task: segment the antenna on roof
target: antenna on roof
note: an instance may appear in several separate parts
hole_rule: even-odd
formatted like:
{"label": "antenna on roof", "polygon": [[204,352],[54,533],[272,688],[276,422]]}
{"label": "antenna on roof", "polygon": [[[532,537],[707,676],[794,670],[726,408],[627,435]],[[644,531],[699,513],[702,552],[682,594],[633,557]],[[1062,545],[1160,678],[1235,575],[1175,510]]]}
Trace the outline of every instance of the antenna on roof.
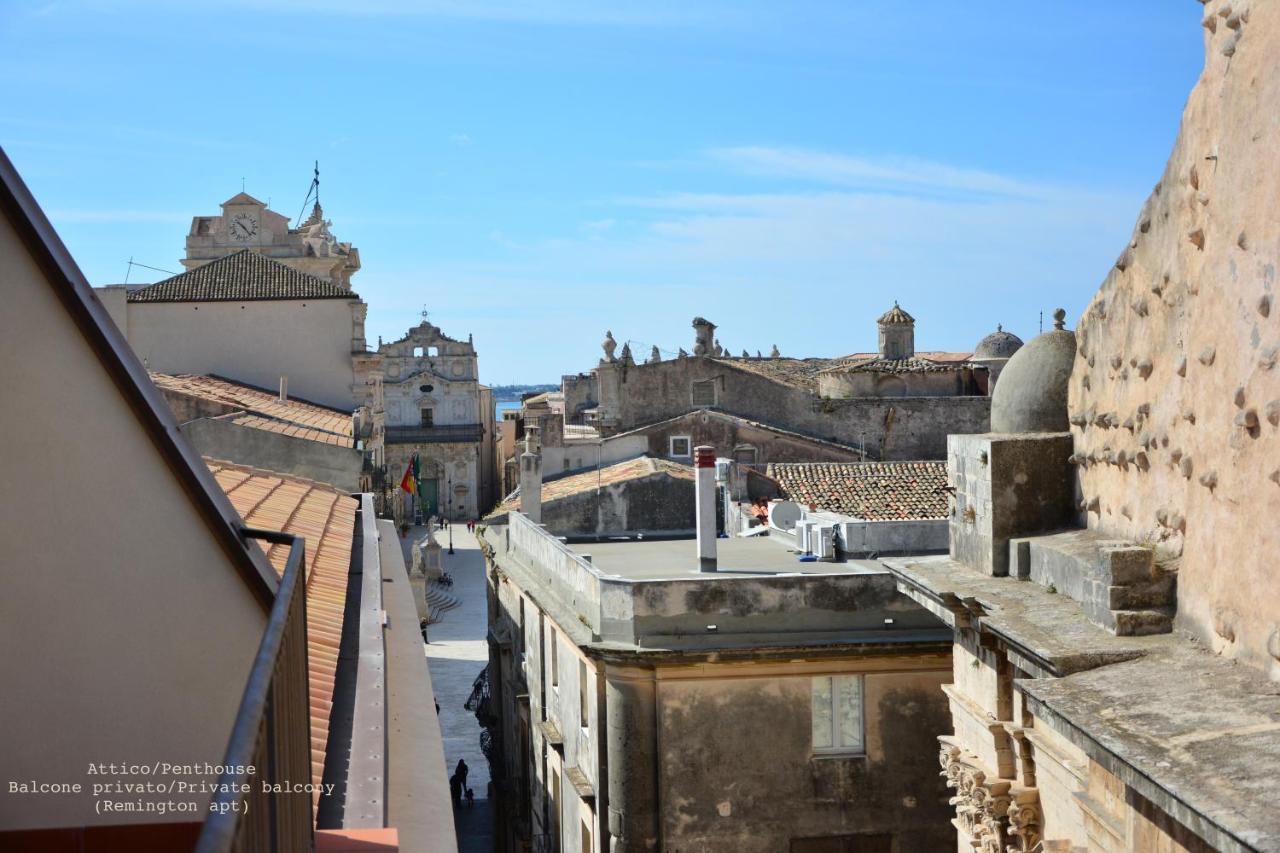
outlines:
{"label": "antenna on roof", "polygon": [[135,262],[131,256],[128,262],[128,266],[124,284],[125,283],[127,286],[132,269],[136,267],[165,273],[171,275],[177,275],[180,273]]}
{"label": "antenna on roof", "polygon": [[305,221],[304,217],[306,212],[307,204],[312,201],[318,206],[320,205],[319,190],[319,176],[318,159],[314,164],[313,180],[310,185],[306,196],[303,201],[302,206],[297,222],[299,227]]}

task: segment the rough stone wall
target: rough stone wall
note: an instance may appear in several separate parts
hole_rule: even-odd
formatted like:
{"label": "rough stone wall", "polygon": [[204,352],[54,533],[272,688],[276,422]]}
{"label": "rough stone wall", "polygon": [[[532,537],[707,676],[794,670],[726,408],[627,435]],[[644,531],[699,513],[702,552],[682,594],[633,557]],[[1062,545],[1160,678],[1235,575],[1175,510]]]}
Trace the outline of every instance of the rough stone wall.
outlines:
{"label": "rough stone wall", "polygon": [[948,433],[984,433],[989,426],[990,397],[924,397],[825,399],[805,388],[784,384],[713,359],[692,357],[657,363],[632,366],[609,373],[620,381],[616,399],[609,398],[617,419],[612,431],[621,432],[675,417],[693,409],[692,382],[713,379],[717,382],[716,408],[735,415],[814,437],[856,446],[862,441],[872,459],[944,459]]}
{"label": "rough stone wall", "polygon": [[865,676],[866,756],[815,756],[812,749],[810,677],[789,677],[677,680],[661,682],[658,714],[661,778],[663,841],[670,850],[733,850],[742,853],[772,853],[788,850],[792,838],[818,838],[850,834],[891,835],[894,850],[908,853],[955,849],[955,833],[949,822],[951,811],[935,757],[937,732],[949,728],[945,697],[939,688],[946,672],[872,673]]}
{"label": "rough stone wall", "polygon": [[644,532],[672,532],[693,530],[694,524],[694,490],[690,481],[676,478],[664,473],[657,473],[647,477],[605,485],[598,491],[585,492],[543,502],[541,523],[555,535],[617,535]]}
{"label": "rough stone wall", "polygon": [[840,398],[877,396],[892,397],[927,397],[980,396],[985,394],[985,384],[980,384],[974,373],[985,372],[966,366],[944,371],[914,372],[836,371],[820,375],[818,379],[819,389],[823,396]]}
{"label": "rough stone wall", "polygon": [[1267,666],[1280,678],[1280,596],[1276,596],[1275,563],[1280,545],[1280,368],[1280,305],[1275,304],[1280,231],[1280,3],[1211,1],[1204,4],[1205,68],[1185,107],[1181,130],[1165,172],[1143,208],[1131,239],[1077,326],[1079,349],[1069,396],[1081,488],[1089,526],[1107,534],[1147,542],[1178,569],[1178,620],[1221,653]]}
{"label": "rough stone wall", "polygon": [[732,458],[736,448],[750,447],[756,450],[754,462],[762,464],[770,462],[846,462],[859,461],[856,452],[827,444],[809,441],[799,436],[791,436],[703,412],[693,412],[678,420],[655,426],[645,432],[648,454],[661,458],[670,458],[670,438],[676,436],[691,436],[691,447],[703,445],[713,446],[718,456]]}

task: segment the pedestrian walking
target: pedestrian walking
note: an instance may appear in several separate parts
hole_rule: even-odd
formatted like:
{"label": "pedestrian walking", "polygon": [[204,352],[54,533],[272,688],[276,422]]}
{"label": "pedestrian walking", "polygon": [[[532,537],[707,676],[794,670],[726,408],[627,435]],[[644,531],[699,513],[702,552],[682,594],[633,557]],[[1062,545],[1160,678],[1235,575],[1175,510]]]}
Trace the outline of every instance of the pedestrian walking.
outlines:
{"label": "pedestrian walking", "polygon": [[459,779],[457,771],[451,776],[449,781],[452,801],[455,807],[461,805],[462,785]]}
{"label": "pedestrian walking", "polygon": [[464,759],[460,759],[455,768],[455,776],[458,778],[461,788],[465,790],[469,771],[469,768]]}

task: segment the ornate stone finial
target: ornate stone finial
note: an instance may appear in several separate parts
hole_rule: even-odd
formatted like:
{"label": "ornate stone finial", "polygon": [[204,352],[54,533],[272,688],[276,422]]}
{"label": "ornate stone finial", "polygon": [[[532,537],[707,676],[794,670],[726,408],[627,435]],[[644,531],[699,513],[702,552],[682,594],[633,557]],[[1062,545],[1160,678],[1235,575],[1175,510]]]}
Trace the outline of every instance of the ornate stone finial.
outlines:
{"label": "ornate stone finial", "polygon": [[689,357],[689,354],[683,347],[679,348],[677,358],[685,358]]}
{"label": "ornate stone finial", "polygon": [[630,348],[629,343],[624,343],[620,360],[627,365],[634,365],[634,359]]}
{"label": "ornate stone finial", "polygon": [[1054,328],[1057,330],[1063,330],[1065,323],[1066,313],[1063,308],[1058,308],[1053,312],[1054,322]]}
{"label": "ornate stone finial", "polygon": [[771,349],[770,358],[780,358],[781,356],[780,350],[776,344],[774,344]]}
{"label": "ornate stone finial", "polygon": [[647,363],[657,363],[661,361],[661,354],[659,349],[656,345],[652,345],[651,352]]}
{"label": "ornate stone finial", "polygon": [[614,354],[617,346],[616,341],[612,335],[611,329],[606,332],[606,336],[601,345],[605,355],[604,361],[611,362],[617,361]]}

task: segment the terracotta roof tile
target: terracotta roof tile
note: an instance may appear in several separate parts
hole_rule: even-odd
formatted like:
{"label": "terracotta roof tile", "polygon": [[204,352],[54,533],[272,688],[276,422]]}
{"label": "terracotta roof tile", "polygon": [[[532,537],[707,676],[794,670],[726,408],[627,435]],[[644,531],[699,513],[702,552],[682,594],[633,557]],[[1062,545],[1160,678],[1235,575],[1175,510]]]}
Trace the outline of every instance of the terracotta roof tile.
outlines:
{"label": "terracotta roof tile", "polygon": [[352,418],[350,413],[291,398],[281,403],[276,393],[220,377],[183,374],[167,374],[151,372],[152,381],[163,391],[194,397],[242,409],[241,413],[232,416],[232,421],[238,425],[275,432],[342,447],[353,447]]}
{"label": "terracotta roof tile", "polygon": [[[247,525],[299,535],[306,539],[307,642],[311,730],[312,782],[318,785],[322,781],[339,648],[341,640],[348,576],[352,557],[357,501],[325,484],[207,458],[207,466]],[[288,546],[271,544],[266,553],[277,572],[282,574],[288,558]],[[318,795],[313,797],[313,809],[318,803]]]}
{"label": "terracotta roof tile", "polygon": [[127,294],[127,302],[190,302],[325,299],[359,299],[358,295],[330,281],[306,273],[267,257],[259,252],[247,248],[148,286],[131,291]]}
{"label": "terracotta roof tile", "polygon": [[786,497],[801,504],[866,520],[933,519],[947,518],[949,512],[946,465],[941,461],[915,461],[911,462],[837,463],[769,463],[765,473],[780,484]]}

